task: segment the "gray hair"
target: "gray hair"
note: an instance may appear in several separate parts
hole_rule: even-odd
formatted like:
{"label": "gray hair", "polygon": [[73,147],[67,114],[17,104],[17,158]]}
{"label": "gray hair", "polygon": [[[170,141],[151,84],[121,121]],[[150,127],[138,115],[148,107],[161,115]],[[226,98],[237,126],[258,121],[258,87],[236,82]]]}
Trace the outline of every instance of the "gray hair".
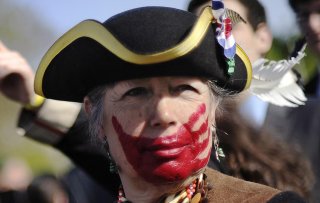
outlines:
{"label": "gray hair", "polygon": [[[89,115],[88,114],[89,128],[89,134],[94,142],[98,144],[102,142],[96,142],[100,140],[104,135],[101,134],[101,129],[103,128],[104,116],[104,100],[107,89],[107,88],[106,84],[105,86],[100,86],[96,88],[89,92],[87,96],[90,102],[91,107],[91,111]],[[104,145],[105,140],[102,140]]]}
{"label": "gray hair", "polygon": [[[105,86],[100,86],[94,89],[87,95],[90,101],[91,105],[91,112],[88,119],[89,121],[89,132],[91,136],[94,141],[97,141],[103,137],[104,135],[101,134],[101,129],[103,128],[104,116],[105,118],[104,111],[104,100],[107,89],[111,85],[103,85]],[[231,92],[219,87],[215,84],[215,81],[207,80],[207,84],[210,89],[212,93],[211,96],[215,99],[218,104],[218,112],[220,109],[220,104],[224,97],[229,96],[232,94]]]}

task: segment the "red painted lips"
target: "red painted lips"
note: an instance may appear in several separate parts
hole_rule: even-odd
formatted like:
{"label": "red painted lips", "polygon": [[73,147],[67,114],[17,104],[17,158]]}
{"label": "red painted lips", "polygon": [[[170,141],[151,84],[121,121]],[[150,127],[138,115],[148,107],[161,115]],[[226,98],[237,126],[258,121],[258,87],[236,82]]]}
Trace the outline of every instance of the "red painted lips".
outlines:
{"label": "red painted lips", "polygon": [[143,153],[150,153],[157,158],[173,158],[177,156],[193,143],[192,136],[189,135],[191,134],[185,131],[187,130],[178,130],[180,131],[172,135],[164,136],[154,139],[142,138],[137,142],[137,146],[140,152]]}

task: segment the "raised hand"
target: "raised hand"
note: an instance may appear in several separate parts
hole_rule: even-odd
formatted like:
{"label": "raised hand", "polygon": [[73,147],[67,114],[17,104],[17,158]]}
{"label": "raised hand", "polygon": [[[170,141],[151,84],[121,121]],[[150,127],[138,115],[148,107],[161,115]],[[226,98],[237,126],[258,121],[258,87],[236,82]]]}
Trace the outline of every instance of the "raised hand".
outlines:
{"label": "raised hand", "polygon": [[0,91],[6,96],[10,99],[23,104],[27,104],[30,103],[35,95],[33,87],[34,77],[34,73],[25,58],[15,51],[8,49],[0,40]]}

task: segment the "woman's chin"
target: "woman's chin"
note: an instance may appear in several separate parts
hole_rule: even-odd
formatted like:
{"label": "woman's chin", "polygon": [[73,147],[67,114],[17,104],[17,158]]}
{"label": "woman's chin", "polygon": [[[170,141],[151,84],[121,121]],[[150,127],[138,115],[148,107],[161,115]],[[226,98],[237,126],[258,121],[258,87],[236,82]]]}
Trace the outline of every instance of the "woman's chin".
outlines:
{"label": "woman's chin", "polygon": [[187,167],[184,165],[179,165],[181,164],[174,162],[176,161],[172,161],[170,162],[164,163],[162,164],[158,167],[151,171],[145,171],[142,175],[142,176],[146,181],[155,185],[168,185],[172,184],[175,185],[179,184],[180,185],[191,178],[194,177],[198,176],[204,170],[205,166],[201,167],[202,168],[194,167]]}

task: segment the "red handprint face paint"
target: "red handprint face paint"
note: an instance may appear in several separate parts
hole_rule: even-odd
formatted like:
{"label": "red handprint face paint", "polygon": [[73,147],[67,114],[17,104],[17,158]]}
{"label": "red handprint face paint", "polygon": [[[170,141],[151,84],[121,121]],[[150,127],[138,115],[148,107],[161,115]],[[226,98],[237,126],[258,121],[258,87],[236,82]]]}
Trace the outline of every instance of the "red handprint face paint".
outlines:
{"label": "red handprint face paint", "polygon": [[[191,114],[187,123],[184,123],[175,133],[168,135],[155,138],[142,137],[135,137],[126,133],[116,117],[112,116],[112,124],[118,136],[124,152],[127,159],[137,173],[147,181],[153,183],[163,183],[181,181],[203,168],[209,161],[211,149],[211,137],[208,125],[208,117],[206,114],[206,108],[205,104],[201,104],[196,111]],[[197,123],[200,125],[195,125]]]}

